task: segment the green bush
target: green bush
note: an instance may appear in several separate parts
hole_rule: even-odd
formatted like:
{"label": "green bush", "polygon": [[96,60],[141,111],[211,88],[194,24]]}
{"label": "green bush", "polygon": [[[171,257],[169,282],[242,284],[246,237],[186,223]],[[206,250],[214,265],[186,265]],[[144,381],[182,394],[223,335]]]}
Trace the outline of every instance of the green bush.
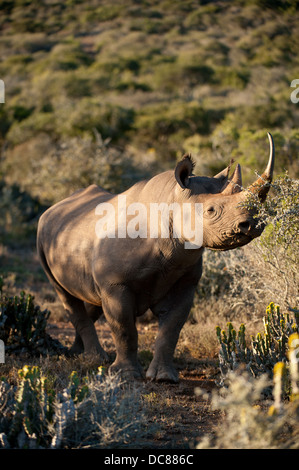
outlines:
{"label": "green bush", "polygon": [[23,75],[25,70],[27,69],[27,65],[31,63],[33,59],[31,58],[33,57],[28,54],[20,54],[16,55],[12,55],[2,62],[1,63],[0,67],[1,75],[3,76],[7,74],[12,74],[10,75],[16,74]]}
{"label": "green bush", "polygon": [[[230,158],[235,158],[242,167],[243,184],[245,187],[253,182],[255,176],[253,172],[262,172],[267,165],[269,149],[268,142],[266,138],[267,130],[273,126],[257,129],[243,121],[238,113],[228,113],[214,129],[208,140],[210,146],[216,154],[218,153],[228,160]],[[275,144],[276,153],[275,168],[275,174],[278,175],[284,172],[289,167],[290,177],[296,178],[299,173],[298,159],[297,158],[299,148],[298,145],[298,131],[294,129],[284,132],[275,129],[272,133]],[[204,141],[199,141],[196,151],[199,155],[203,155],[207,152]],[[215,171],[213,167],[214,162],[223,165],[223,161],[217,160],[214,155],[209,155],[209,161],[207,166],[211,166],[212,170]]]}
{"label": "green bush", "polygon": [[47,66],[51,68],[53,71],[58,70],[66,71],[69,70],[74,70],[82,66],[89,66],[93,61],[90,55],[85,52],[77,41],[73,41],[58,44],[53,47],[49,55],[48,62]]}
{"label": "green bush", "polygon": [[224,66],[216,68],[214,78],[215,82],[220,83],[224,87],[230,87],[235,90],[241,90],[245,89],[250,79],[250,72],[246,67],[236,69],[232,67],[229,68]]}
{"label": "green bush", "polygon": [[[153,170],[150,162],[137,161],[136,157],[109,144],[110,139],[103,139],[95,127],[92,137],[88,135],[63,139],[55,141],[43,132],[30,141],[15,148],[13,152],[8,152],[7,157],[3,163],[3,168],[10,183],[3,192],[4,199],[0,200],[0,211],[3,215],[4,227],[2,228],[3,236],[10,234],[25,234],[26,224],[29,231],[36,226],[37,217],[45,207],[70,195],[75,191],[91,184],[96,184],[109,191],[116,192],[121,192],[139,180],[149,178]],[[25,194],[38,204],[40,200],[42,204],[33,215],[32,223],[22,217],[28,213],[20,205],[21,196],[16,193],[12,193],[12,187],[15,181],[21,182],[19,191]]]}
{"label": "green bush", "polygon": [[46,207],[40,203],[38,199],[34,198],[27,192],[21,190],[19,186],[15,184],[9,185],[0,179],[0,241],[10,243],[26,237],[29,239],[33,234],[35,238],[36,223],[38,217]]}
{"label": "green bush", "polygon": [[195,102],[186,103],[174,101],[168,105],[160,106],[155,105],[145,108],[136,116],[135,123],[138,132],[134,142],[138,145],[142,145],[156,148],[160,154],[162,159],[166,160],[170,157],[174,156],[181,151],[183,141],[189,136],[197,132],[205,134],[209,132],[210,126],[210,116],[209,112]]}
{"label": "green bush", "polygon": [[29,140],[37,133],[42,132],[46,132],[50,134],[55,135],[55,126],[56,128],[55,118],[52,113],[46,112],[38,112],[30,115],[26,118],[21,121],[22,122],[15,121],[8,131],[7,138],[13,146]]}
{"label": "green bush", "polygon": [[83,15],[82,22],[87,22],[88,24],[93,23],[97,23],[101,22],[110,21],[120,16],[123,10],[123,6],[119,5],[104,5],[99,7],[94,10],[87,12]]}
{"label": "green bush", "polygon": [[[290,368],[291,383],[293,388],[289,400],[285,400],[286,374],[286,365],[280,362],[275,365],[273,373],[273,380],[269,380],[265,375],[256,378],[244,371],[230,372],[227,378],[227,388],[212,392],[212,410],[224,413],[225,417],[213,436],[205,435],[197,446],[198,449],[210,448],[217,449],[298,449],[299,425],[298,426],[299,408],[298,381],[299,377],[298,360],[298,346],[299,336],[297,335],[297,348],[297,357],[292,356]],[[269,400],[265,400],[264,390],[272,387],[274,399],[269,407]],[[197,388],[197,393],[205,397],[207,395]]]}
{"label": "green bush", "polygon": [[201,57],[197,58],[196,54],[191,54],[186,57],[182,56],[176,62],[174,57],[170,60],[160,64],[155,69],[154,75],[151,81],[156,90],[162,90],[169,93],[176,93],[181,87],[190,88],[196,86],[205,84],[213,81],[214,77],[214,72],[213,68],[205,64]]}
{"label": "green bush", "polygon": [[243,323],[237,332],[230,321],[227,324],[227,331],[223,330],[217,325],[216,332],[220,344],[219,361],[223,383],[228,372],[238,369],[242,365],[255,377],[264,373],[271,374],[276,363],[284,361],[288,361],[289,348],[288,346],[290,337],[295,333],[299,333],[299,312],[295,311],[294,314],[281,314],[279,306],[270,303],[266,310],[266,315],[264,318],[264,334],[259,333],[255,336],[251,336],[251,348],[248,344],[248,340],[245,333],[246,329]]}
{"label": "green bush", "polygon": [[298,298],[299,264],[298,256],[299,246],[299,234],[298,230],[299,218],[299,180],[293,179],[286,174],[276,179],[271,185],[273,191],[272,195],[268,197],[265,203],[261,205],[255,196],[249,193],[245,206],[256,213],[256,217],[260,223],[266,226],[262,235],[256,242],[256,247],[260,256],[268,266],[268,270],[272,278],[278,278],[279,293],[285,305],[289,307],[297,306]]}
{"label": "green bush", "polygon": [[116,140],[124,136],[127,131],[131,129],[134,118],[134,111],[130,109],[115,105],[105,104],[101,104],[98,100],[90,98],[84,98],[76,104],[69,103],[69,107],[65,109],[60,109],[57,113],[57,118],[56,131],[64,136],[77,136],[86,133],[93,135],[93,129],[96,128],[104,138],[110,138]]}
{"label": "green bush", "polygon": [[[132,128],[134,121],[134,111],[128,108],[124,108],[120,106],[107,104],[102,104],[97,100],[90,98],[84,97],[76,103],[69,101],[65,101],[65,107],[58,107],[52,112],[47,110],[33,113],[19,122],[15,120],[7,134],[7,138],[10,144],[14,146],[24,142],[28,141],[38,134],[44,132],[56,138],[60,136],[77,136],[86,133],[93,135],[93,129],[96,127],[104,138],[108,137],[114,140],[124,138],[126,133]],[[73,78],[69,77],[65,82],[68,96],[77,96],[89,95],[89,83],[87,79]]]}
{"label": "green bush", "polygon": [[147,434],[150,428],[145,417],[145,408],[137,391],[121,380],[120,376],[105,375],[103,368],[99,367],[98,374],[93,373],[81,380],[75,370],[69,377],[69,386],[57,394],[50,381],[38,366],[24,366],[18,373],[17,387],[10,386],[6,381],[0,381],[0,448],[85,448],[106,448],[121,447]]}
{"label": "green bush", "polygon": [[5,351],[9,353],[21,354],[28,353],[34,355],[56,354],[65,350],[58,341],[50,337],[46,332],[46,327],[50,312],[47,310],[41,311],[40,307],[35,305],[33,296],[22,291],[20,296],[8,297],[3,292],[3,281],[0,277],[0,339],[5,343]]}
{"label": "green bush", "polygon": [[88,78],[82,77],[77,77],[72,73],[64,79],[64,87],[66,94],[69,98],[78,98],[91,95],[91,91],[90,82]]}
{"label": "green bush", "polygon": [[217,20],[215,15],[219,10],[219,5],[202,5],[201,7],[189,13],[184,22],[185,27],[188,28],[206,30],[209,26],[214,25]]}

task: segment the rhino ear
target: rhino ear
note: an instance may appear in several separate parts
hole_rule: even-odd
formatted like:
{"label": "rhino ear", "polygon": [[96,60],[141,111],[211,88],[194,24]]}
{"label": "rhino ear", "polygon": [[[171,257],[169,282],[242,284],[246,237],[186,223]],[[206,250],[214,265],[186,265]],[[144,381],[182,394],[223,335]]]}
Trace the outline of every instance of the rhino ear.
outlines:
{"label": "rhino ear", "polygon": [[190,154],[185,154],[187,155],[184,155],[181,161],[179,161],[175,169],[175,177],[179,185],[184,189],[187,187],[189,178],[192,174],[195,164],[193,160],[192,159]]}
{"label": "rhino ear", "polygon": [[230,163],[227,168],[226,168],[216,175],[213,177],[223,181],[227,181],[229,175],[230,169],[235,160],[231,159],[230,162]]}

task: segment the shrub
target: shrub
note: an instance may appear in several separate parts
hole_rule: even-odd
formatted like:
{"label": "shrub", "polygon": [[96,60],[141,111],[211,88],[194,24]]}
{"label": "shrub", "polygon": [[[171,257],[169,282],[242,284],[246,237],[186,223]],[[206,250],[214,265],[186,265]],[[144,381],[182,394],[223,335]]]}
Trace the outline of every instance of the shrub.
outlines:
{"label": "shrub", "polygon": [[181,151],[184,139],[197,132],[204,134],[209,133],[210,119],[210,113],[194,101],[187,103],[179,101],[174,101],[169,104],[161,106],[153,105],[143,108],[137,116],[136,114],[135,125],[138,132],[134,141],[138,146],[143,145],[151,147],[155,146],[164,160],[174,156]]}
{"label": "shrub", "polygon": [[40,307],[34,304],[34,296],[21,292],[20,296],[8,297],[3,292],[3,281],[0,277],[0,337],[4,342],[6,352],[22,354],[27,353],[34,355],[56,354],[66,350],[59,342],[50,337],[46,332],[46,327],[50,312],[47,310],[41,311]]}
{"label": "shrub", "polygon": [[110,21],[120,16],[124,8],[120,5],[110,5],[108,6],[104,5],[99,7],[94,10],[85,13],[81,21],[90,23],[94,23],[98,24],[100,22]]}
{"label": "shrub", "polygon": [[209,4],[211,5],[204,5],[188,14],[185,20],[184,19],[184,24],[187,28],[205,30],[212,24],[214,25],[216,20],[216,13],[222,9],[219,5],[215,5]]}
{"label": "shrub", "polygon": [[120,447],[139,438],[147,433],[149,428],[145,418],[145,409],[137,389],[126,384],[122,381],[119,375],[105,375],[103,368],[99,367],[98,373],[80,380],[76,371],[69,376],[69,386],[57,394],[50,382],[37,366],[25,366],[18,372],[18,382],[16,388],[0,380],[0,448],[103,448]]}
{"label": "shrub", "polygon": [[57,116],[60,133],[65,136],[75,136],[82,135],[87,132],[91,134],[94,128],[98,129],[103,138],[110,138],[116,140],[124,136],[125,132],[131,129],[134,121],[134,111],[128,108],[124,108],[120,106],[108,104],[102,104],[97,100],[89,98],[83,98],[75,106],[70,103],[70,107],[67,111],[67,115],[62,111],[61,115]]}
{"label": "shrub", "polygon": [[[272,286],[269,281],[268,265],[263,271],[256,264],[256,255],[254,252],[254,248],[251,244],[246,247],[224,252],[217,252],[210,250],[206,250],[203,256],[203,274],[196,290],[194,305],[192,312],[192,318],[200,324],[206,321],[207,317],[217,324],[220,317],[227,321],[250,322],[251,329],[251,323],[259,321],[263,317],[265,309],[265,301],[270,302],[273,297]],[[265,292],[265,286],[269,286],[267,292]]]}
{"label": "shrub", "polygon": [[236,69],[231,67],[232,68],[224,67],[218,67],[215,71],[215,81],[222,84],[225,87],[230,87],[233,89],[238,89],[242,90],[246,87],[249,81],[250,75],[250,71],[245,68],[240,68]]}
{"label": "shrub", "polygon": [[[291,394],[291,401],[285,401],[285,364],[278,362],[274,368],[274,377],[272,382],[264,375],[256,378],[245,372],[229,372],[227,388],[222,388],[220,392],[214,392],[212,396],[212,409],[224,412],[226,416],[213,437],[205,436],[196,448],[233,449],[262,449],[277,448],[298,449],[299,425],[298,427],[299,409],[298,386],[296,385],[297,394]],[[298,358],[293,357],[291,379],[293,384],[298,384],[299,375],[298,370]],[[269,402],[263,399],[264,390],[273,386],[274,404],[269,407]],[[205,395],[201,390],[197,390],[198,394]],[[299,338],[297,334],[297,343]]]}
{"label": "shrub", "polygon": [[246,329],[243,323],[237,332],[234,328],[231,322],[227,322],[227,331],[223,330],[217,325],[216,330],[217,335],[220,345],[219,360],[221,375],[223,384],[229,371],[235,370],[242,366],[255,377],[264,373],[271,374],[276,363],[282,361],[287,362],[289,351],[289,341],[292,335],[299,332],[299,314],[296,310],[293,315],[289,314],[281,314],[279,306],[270,303],[266,310],[266,315],[264,318],[264,334],[259,333],[255,336],[251,336],[251,348],[249,347],[245,332]]}
{"label": "shrub", "polygon": [[[243,179],[244,186],[252,182],[254,171],[261,171],[267,165],[268,143],[266,137],[267,129],[263,128],[258,130],[252,125],[237,113],[228,113],[225,117],[215,128],[209,139],[210,146],[212,147],[214,155],[209,155],[208,167],[214,172],[215,169],[220,169],[223,164],[224,159],[235,158],[242,167]],[[298,174],[298,132],[296,129],[284,132],[275,129],[272,134],[275,144],[276,151],[275,172],[278,175],[282,174],[288,168],[291,177],[295,178]],[[205,146],[206,142],[200,142],[196,151],[200,154],[206,153]],[[215,160],[217,163],[217,168],[212,166]],[[218,161],[214,157],[218,155]]]}
{"label": "shrub", "polygon": [[20,122],[14,121],[8,132],[7,137],[8,141],[14,146],[21,143],[29,140],[35,135],[40,132],[43,132],[51,134],[55,134],[56,124],[56,120],[52,113],[46,112],[35,112],[25,118]]}
{"label": "shrub", "polygon": [[89,79],[85,78],[78,77],[72,73],[68,75],[67,75],[65,80],[64,82],[64,86],[66,94],[69,98],[79,98],[85,96],[89,96],[91,95],[90,84]]}
{"label": "shrub", "polygon": [[91,56],[84,52],[79,43],[75,41],[71,41],[69,42],[61,43],[54,46],[49,55],[49,61],[48,66],[53,70],[64,70],[62,71],[70,70],[74,70],[81,66],[87,66],[91,64],[92,60]]}
{"label": "shrub", "polygon": [[35,236],[36,223],[38,216],[45,208],[39,201],[31,196],[26,191],[22,191],[19,186],[15,184],[9,185],[0,179],[0,240],[11,243],[20,238],[18,237],[25,237],[29,238],[33,235]]}
{"label": "shrub", "polygon": [[280,285],[279,293],[284,304],[290,307],[297,305],[298,299],[299,263],[298,257],[299,245],[299,233],[298,229],[299,219],[299,181],[291,178],[287,174],[278,178],[272,183],[271,187],[274,193],[273,197],[268,197],[266,203],[261,205],[252,194],[248,194],[248,198],[245,204],[248,208],[256,212],[256,216],[261,224],[267,225],[266,229],[256,244],[258,255],[264,259],[272,278],[276,277],[279,281]]}
{"label": "shrub", "polygon": [[8,384],[3,381],[0,386],[0,401],[4,393],[10,395],[10,400],[3,409],[2,418],[0,422],[0,447],[8,448],[11,447],[28,448],[44,445],[49,437],[48,428],[48,422],[52,420],[54,412],[53,404],[54,398],[53,390],[48,386],[47,379],[41,375],[40,369],[36,366],[24,366],[18,373],[19,382],[16,390],[13,390]]}
{"label": "shrub", "polygon": [[159,64],[159,66],[155,68],[155,72],[152,81],[153,84],[156,89],[171,93],[176,92],[183,87],[188,88],[211,82],[213,80],[214,70],[200,61],[195,55],[193,56],[182,57],[175,61],[175,57],[166,62]]}
{"label": "shrub", "polygon": [[[137,163],[131,155],[112,146],[108,146],[109,139],[103,140],[94,128],[94,134],[98,136],[95,142],[90,136],[74,137],[70,139],[55,142],[46,135],[41,134],[31,141],[16,148],[7,154],[7,159],[4,163],[7,176],[11,182],[19,181],[23,191],[30,192],[32,199],[38,198],[45,204],[52,203],[69,196],[76,190],[91,184],[96,184],[109,191],[116,192],[122,191],[142,178],[148,177],[151,173],[150,165],[143,163]],[[8,228],[7,221],[5,232],[10,233],[10,227],[15,229],[19,226],[16,219],[23,214],[19,209],[19,197],[14,203],[8,196],[2,211],[9,216],[17,210],[17,215],[13,217],[13,222]],[[28,157],[20,160],[20,156],[24,154]],[[34,181],[32,177],[33,172],[35,176]],[[0,202],[0,214],[2,204]]]}

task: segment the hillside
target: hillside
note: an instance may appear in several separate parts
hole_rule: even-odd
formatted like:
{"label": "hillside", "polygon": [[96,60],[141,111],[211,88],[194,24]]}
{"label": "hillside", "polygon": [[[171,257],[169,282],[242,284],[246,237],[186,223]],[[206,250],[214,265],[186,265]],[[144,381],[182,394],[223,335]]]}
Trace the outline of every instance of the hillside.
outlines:
{"label": "hillside", "polygon": [[[173,167],[173,162],[183,153],[189,151],[196,160],[199,174],[212,174],[222,168],[232,156],[244,165],[245,182],[252,180],[255,170],[262,170],[268,154],[267,130],[272,131],[278,154],[277,172],[287,169],[292,177],[297,173],[299,107],[290,100],[292,80],[299,76],[299,61],[296,43],[299,33],[299,20],[298,2],[245,1],[141,1],[87,1],[69,0],[65,2],[47,1],[1,1],[0,76],[5,82],[6,102],[0,106],[1,119],[0,136],[2,155],[0,174],[9,184],[16,183],[42,202],[50,203],[65,196],[75,188],[94,182],[116,190],[128,186],[137,178],[159,169]],[[109,160],[118,163],[110,169],[105,164],[106,155],[95,150],[94,143],[99,147],[99,138],[103,149],[109,141]]]}

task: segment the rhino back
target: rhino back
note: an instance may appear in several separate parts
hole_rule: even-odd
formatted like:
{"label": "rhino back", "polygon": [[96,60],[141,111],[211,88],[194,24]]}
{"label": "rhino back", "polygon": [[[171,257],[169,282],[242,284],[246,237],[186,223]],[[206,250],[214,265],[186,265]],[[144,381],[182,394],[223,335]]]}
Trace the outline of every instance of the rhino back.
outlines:
{"label": "rhino back", "polygon": [[41,217],[38,224],[37,241],[37,246],[39,254],[44,257],[46,263],[51,274],[60,285],[71,294],[86,301],[97,302],[98,295],[91,274],[91,265],[94,247],[95,237],[95,232],[94,228],[95,222],[95,206],[101,202],[106,202],[114,196],[95,185],[93,185],[83,190],[79,190],[69,197],[49,208]]}

